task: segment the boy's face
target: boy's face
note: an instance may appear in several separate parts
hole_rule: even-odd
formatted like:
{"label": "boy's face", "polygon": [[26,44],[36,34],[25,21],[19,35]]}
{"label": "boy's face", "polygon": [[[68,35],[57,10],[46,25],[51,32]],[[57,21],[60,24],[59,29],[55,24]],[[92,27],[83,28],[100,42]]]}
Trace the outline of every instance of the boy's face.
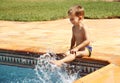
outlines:
{"label": "boy's face", "polygon": [[76,16],[71,15],[69,16],[70,22],[74,25],[78,25],[80,21],[80,18]]}

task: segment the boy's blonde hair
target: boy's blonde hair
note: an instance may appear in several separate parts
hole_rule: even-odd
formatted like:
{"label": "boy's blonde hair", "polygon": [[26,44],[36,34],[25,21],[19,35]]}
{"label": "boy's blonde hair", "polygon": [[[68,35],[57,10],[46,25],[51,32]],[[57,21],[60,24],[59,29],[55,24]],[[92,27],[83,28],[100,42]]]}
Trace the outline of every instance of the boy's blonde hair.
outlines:
{"label": "boy's blonde hair", "polygon": [[74,15],[78,17],[81,16],[84,18],[84,8],[82,6],[79,5],[71,7],[68,11],[68,15],[71,16],[69,15]]}

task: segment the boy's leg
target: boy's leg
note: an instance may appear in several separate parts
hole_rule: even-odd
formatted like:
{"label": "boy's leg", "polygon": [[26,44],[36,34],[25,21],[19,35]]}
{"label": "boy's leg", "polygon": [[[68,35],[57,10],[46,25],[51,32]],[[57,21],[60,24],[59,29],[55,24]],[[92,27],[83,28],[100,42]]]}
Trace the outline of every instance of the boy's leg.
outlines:
{"label": "boy's leg", "polygon": [[60,60],[52,61],[51,60],[52,63],[57,65],[60,66],[64,63],[66,62],[70,62],[74,60],[75,60],[76,56],[77,57],[89,56],[89,52],[87,48],[84,49],[86,50],[75,52],[77,53],[71,54],[70,53],[70,52],[66,54],[68,55],[64,58]]}
{"label": "boy's leg", "polygon": [[85,57],[83,56],[88,57],[89,56],[89,52],[87,48],[84,49],[86,50],[80,51],[75,52],[77,53],[71,54],[70,51],[67,53],[66,52],[66,57],[60,60],[63,62],[70,62],[74,60],[75,60],[76,57]]}
{"label": "boy's leg", "polygon": [[86,50],[81,51],[77,51],[76,53],[76,57],[85,57],[83,56],[88,57],[89,56],[89,52],[87,48],[84,49]]}
{"label": "boy's leg", "polygon": [[64,53],[63,56],[67,56],[70,55],[70,51],[68,51]]}
{"label": "boy's leg", "polygon": [[66,55],[66,57],[60,60],[51,61],[51,63],[56,64],[54,65],[60,66],[64,63],[66,62],[70,62],[74,60],[76,57],[76,55],[74,54],[68,54],[70,55]]}

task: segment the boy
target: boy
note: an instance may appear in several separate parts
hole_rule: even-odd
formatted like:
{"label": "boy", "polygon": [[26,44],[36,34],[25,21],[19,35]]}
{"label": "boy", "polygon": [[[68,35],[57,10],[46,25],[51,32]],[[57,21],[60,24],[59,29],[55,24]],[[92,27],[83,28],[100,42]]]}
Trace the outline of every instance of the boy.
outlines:
{"label": "boy", "polygon": [[75,6],[69,9],[71,10],[68,11],[68,15],[71,23],[73,24],[72,31],[71,46],[69,51],[64,54],[66,57],[60,60],[52,61],[51,62],[56,65],[61,66],[63,63],[72,61],[77,57],[89,56],[91,55],[92,47],[89,46],[90,42],[88,32],[86,28],[82,22],[82,21],[84,18],[84,11],[83,7],[79,6]]}

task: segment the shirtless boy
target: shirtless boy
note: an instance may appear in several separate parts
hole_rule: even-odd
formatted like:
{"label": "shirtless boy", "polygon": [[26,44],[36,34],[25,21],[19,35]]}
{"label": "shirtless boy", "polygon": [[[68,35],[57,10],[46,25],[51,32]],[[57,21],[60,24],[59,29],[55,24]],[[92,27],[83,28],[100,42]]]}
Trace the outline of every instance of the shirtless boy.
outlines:
{"label": "shirtless boy", "polygon": [[88,31],[87,29],[82,22],[84,18],[84,8],[78,5],[79,6],[75,6],[71,8],[68,10],[68,14],[70,21],[73,25],[72,30],[72,34],[71,43],[70,50],[63,55],[66,57],[60,60],[51,61],[52,63],[58,66],[60,66],[64,63],[66,62],[70,62],[72,61],[77,57],[89,56],[91,55],[92,47],[90,47],[90,41]]}

